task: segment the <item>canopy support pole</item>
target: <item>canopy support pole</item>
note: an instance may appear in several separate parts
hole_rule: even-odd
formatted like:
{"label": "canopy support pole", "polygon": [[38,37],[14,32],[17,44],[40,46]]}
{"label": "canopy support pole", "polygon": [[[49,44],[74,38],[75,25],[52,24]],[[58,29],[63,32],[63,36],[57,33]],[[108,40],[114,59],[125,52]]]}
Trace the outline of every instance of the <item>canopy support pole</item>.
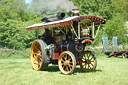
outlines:
{"label": "canopy support pole", "polygon": [[71,27],[72,27],[75,34],[78,40],[77,32],[76,34],[76,32],[72,24],[71,23]]}
{"label": "canopy support pole", "polygon": [[96,38],[100,28],[101,24],[101,22],[98,27],[98,29],[94,38]]}
{"label": "canopy support pole", "polygon": [[52,28],[52,37],[54,37],[54,28]]}
{"label": "canopy support pole", "polygon": [[63,30],[61,30],[58,26],[57,28],[64,34],[65,34]]}
{"label": "canopy support pole", "polygon": [[80,23],[78,23],[78,39],[80,39]]}
{"label": "canopy support pole", "polygon": [[67,35],[68,31],[67,29],[68,29],[66,25],[66,33]]}
{"label": "canopy support pole", "polygon": [[38,39],[38,36],[39,30],[36,30],[36,39]]}
{"label": "canopy support pole", "polygon": [[94,39],[94,31],[95,29],[94,22],[92,22],[92,39]]}

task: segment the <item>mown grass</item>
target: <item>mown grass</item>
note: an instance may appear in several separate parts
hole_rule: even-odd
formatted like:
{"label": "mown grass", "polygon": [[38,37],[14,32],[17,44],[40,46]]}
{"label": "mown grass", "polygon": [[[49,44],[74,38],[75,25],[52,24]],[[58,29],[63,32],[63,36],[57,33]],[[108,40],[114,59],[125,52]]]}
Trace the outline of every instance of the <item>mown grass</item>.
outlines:
{"label": "mown grass", "polygon": [[0,59],[0,85],[128,85],[128,59],[118,58],[120,57],[116,58],[112,57],[113,58],[107,58],[107,56],[98,56],[97,59],[98,63],[97,68],[94,72],[86,73],[82,71],[79,67],[79,66],[76,67],[75,72],[71,75],[65,75],[61,74],[57,65],[49,65],[49,68],[46,70],[48,71],[36,71],[32,69],[30,59]]}

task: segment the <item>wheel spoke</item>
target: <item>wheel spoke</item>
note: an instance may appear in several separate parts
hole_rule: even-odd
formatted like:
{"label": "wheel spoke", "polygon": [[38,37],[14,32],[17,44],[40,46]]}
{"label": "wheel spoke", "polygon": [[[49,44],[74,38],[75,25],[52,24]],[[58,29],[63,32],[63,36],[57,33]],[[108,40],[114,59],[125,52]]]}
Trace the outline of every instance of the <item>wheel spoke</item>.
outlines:
{"label": "wheel spoke", "polygon": [[36,65],[38,65],[38,63],[33,63]]}
{"label": "wheel spoke", "polygon": [[81,62],[80,60],[80,63],[84,63],[86,62],[82,60]]}
{"label": "wheel spoke", "polygon": [[87,58],[86,57],[85,54],[82,58],[83,59]]}
{"label": "wheel spoke", "polygon": [[63,65],[62,67],[64,70],[65,65]]}
{"label": "wheel spoke", "polygon": [[68,60],[68,55],[66,55],[66,60]]}
{"label": "wheel spoke", "polygon": [[85,63],[82,61],[80,61],[80,63]]}
{"label": "wheel spoke", "polygon": [[82,60],[86,60],[86,56],[85,55],[80,59]]}
{"label": "wheel spoke", "polygon": [[74,63],[72,62],[69,63],[70,65]]}
{"label": "wheel spoke", "polygon": [[89,63],[88,65],[91,70],[91,67]]}
{"label": "wheel spoke", "polygon": [[90,54],[88,54],[88,60],[90,58]]}
{"label": "wheel spoke", "polygon": [[43,61],[42,60],[42,58],[39,58],[39,62]]}
{"label": "wheel spoke", "polygon": [[85,68],[83,69],[86,69],[87,64],[84,65]]}
{"label": "wheel spoke", "polygon": [[64,56],[60,59],[65,60],[65,57]]}
{"label": "wheel spoke", "polygon": [[37,57],[33,60],[33,62],[35,65],[39,65],[39,61]]}
{"label": "wheel spoke", "polygon": [[69,68],[74,66],[69,64],[68,66],[69,66]]}
{"label": "wheel spoke", "polygon": [[35,55],[38,53],[32,52],[34,56]]}
{"label": "wheel spoke", "polygon": [[85,65],[85,63],[80,64],[84,67]]}
{"label": "wheel spoke", "polygon": [[35,60],[37,56],[33,55],[33,57]]}
{"label": "wheel spoke", "polygon": [[66,66],[66,70],[69,71],[68,66]]}
{"label": "wheel spoke", "polygon": [[33,58],[36,58],[37,53],[36,53],[32,51],[32,54]]}
{"label": "wheel spoke", "polygon": [[61,63],[61,67],[63,65],[64,67],[64,63]]}
{"label": "wheel spoke", "polygon": [[37,61],[33,63],[35,64],[38,69],[39,67],[39,62]]}
{"label": "wheel spoke", "polygon": [[88,58],[88,53],[84,54],[87,55]]}
{"label": "wheel spoke", "polygon": [[89,64],[87,64],[88,68],[89,70]]}
{"label": "wheel spoke", "polygon": [[39,69],[40,65],[38,62],[38,67]]}
{"label": "wheel spoke", "polygon": [[90,60],[92,60],[94,58],[92,57]]}
{"label": "wheel spoke", "polygon": [[65,61],[62,59],[61,60],[64,64]]}
{"label": "wheel spoke", "polygon": [[34,46],[37,50],[41,50],[38,48],[36,48],[38,47],[34,45]]}
{"label": "wheel spoke", "polygon": [[93,62],[95,61],[90,61]]}
{"label": "wheel spoke", "polygon": [[71,71],[73,67],[74,66],[70,67],[69,68],[70,72]]}
{"label": "wheel spoke", "polygon": [[91,65],[93,66],[92,62]]}
{"label": "wheel spoke", "polygon": [[64,56],[65,62],[67,59],[67,55]]}
{"label": "wheel spoke", "polygon": [[71,56],[68,60],[70,61],[71,60]]}
{"label": "wheel spoke", "polygon": [[42,55],[37,56],[40,58],[38,59],[42,59]]}
{"label": "wheel spoke", "polygon": [[68,60],[70,56],[67,55],[67,60]]}

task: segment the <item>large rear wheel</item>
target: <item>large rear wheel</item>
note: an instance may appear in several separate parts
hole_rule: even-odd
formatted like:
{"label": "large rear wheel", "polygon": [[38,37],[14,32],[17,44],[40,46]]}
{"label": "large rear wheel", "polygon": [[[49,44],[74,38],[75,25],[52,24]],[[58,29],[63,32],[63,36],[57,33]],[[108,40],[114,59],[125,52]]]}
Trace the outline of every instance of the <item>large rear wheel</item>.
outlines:
{"label": "large rear wheel", "polygon": [[74,54],[69,51],[65,51],[63,52],[62,52],[59,58],[58,63],[60,71],[64,74],[72,74],[73,73],[76,66],[76,60],[74,55],[72,55]]}
{"label": "large rear wheel", "polygon": [[90,72],[96,69],[97,63],[96,57],[94,53],[90,51],[85,51],[82,55],[81,59],[80,64],[81,69],[86,72]]}
{"label": "large rear wheel", "polygon": [[32,45],[31,48],[31,61],[32,65],[35,70],[46,70],[47,66],[48,68],[47,57],[45,49],[46,45],[47,47],[46,43],[41,40],[35,40]]}

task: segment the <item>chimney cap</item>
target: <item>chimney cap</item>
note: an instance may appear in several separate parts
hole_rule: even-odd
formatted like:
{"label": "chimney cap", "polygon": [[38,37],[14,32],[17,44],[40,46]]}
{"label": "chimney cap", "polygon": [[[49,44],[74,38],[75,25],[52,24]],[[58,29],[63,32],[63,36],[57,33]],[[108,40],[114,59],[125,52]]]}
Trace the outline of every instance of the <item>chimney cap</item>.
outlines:
{"label": "chimney cap", "polygon": [[79,10],[77,9],[72,9],[72,13],[79,13]]}

